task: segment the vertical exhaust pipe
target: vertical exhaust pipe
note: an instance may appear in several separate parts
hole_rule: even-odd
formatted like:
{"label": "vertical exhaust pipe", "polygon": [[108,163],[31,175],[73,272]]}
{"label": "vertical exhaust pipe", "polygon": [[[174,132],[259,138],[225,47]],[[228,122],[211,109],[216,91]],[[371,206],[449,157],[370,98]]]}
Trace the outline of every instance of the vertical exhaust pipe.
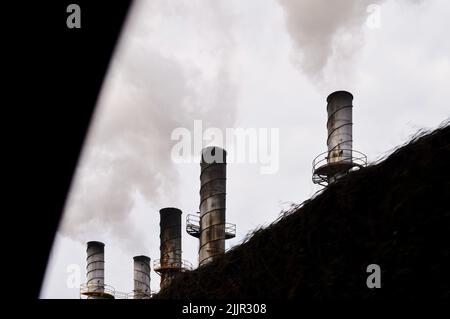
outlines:
{"label": "vertical exhaust pipe", "polygon": [[225,251],[225,221],[226,199],[226,151],[218,147],[207,147],[202,150],[201,162],[200,187],[200,230],[199,238],[200,242],[199,251],[199,267],[214,260],[216,256],[222,255]]}
{"label": "vertical exhaust pipe", "polygon": [[350,161],[352,156],[351,152],[353,146],[352,129],[353,123],[352,121],[353,95],[346,91],[338,91],[331,94],[327,97],[327,111],[328,115],[327,126],[328,133],[327,144],[329,156],[328,157],[328,163],[343,161]]}
{"label": "vertical exhaust pipe", "polygon": [[161,274],[161,288],[162,288],[168,285],[173,277],[174,273],[179,271],[181,267],[182,252],[181,241],[181,217],[182,211],[176,208],[165,208],[160,210],[160,240],[161,244],[160,249],[160,256],[161,268],[165,270]]}
{"label": "vertical exhaust pipe", "polygon": [[169,285],[175,274],[181,271],[183,267],[181,243],[181,217],[182,211],[176,208],[168,207],[160,210],[160,259],[155,261],[154,267],[156,272],[161,275],[161,280],[160,285],[161,289]]}
{"label": "vertical exhaust pipe", "polygon": [[91,241],[87,243],[87,269],[86,267],[87,275],[87,283],[88,289],[93,292],[102,293],[104,292],[104,247],[104,243],[96,241]]}
{"label": "vertical exhaust pipe", "polygon": [[236,224],[226,223],[226,157],[227,153],[224,149],[214,146],[203,148],[200,165],[201,169],[200,178],[200,196],[199,215],[189,214],[186,219],[186,230],[188,234],[199,239],[199,267],[212,261],[225,252],[225,240],[234,238],[236,234]]}
{"label": "vertical exhaust pipe", "polygon": [[319,155],[313,162],[313,182],[324,186],[335,181],[346,174],[352,169],[356,167],[360,168],[367,165],[367,158],[363,153],[353,150],[353,137],[352,130],[353,122],[352,118],[353,100],[353,95],[346,91],[337,91],[330,94],[327,98],[327,113],[328,117],[327,122],[327,147],[328,151]]}
{"label": "vertical exhaust pipe", "polygon": [[107,288],[105,284],[104,269],[105,264],[104,253],[104,243],[96,241],[91,241],[87,243],[87,260],[86,258],[87,264],[86,268],[87,274],[87,283],[84,285],[82,285],[80,293],[85,296],[89,299],[110,299],[114,298],[114,292],[111,288]]}
{"label": "vertical exhaust pipe", "polygon": [[134,299],[148,299],[151,297],[150,278],[150,258],[146,256],[140,255],[142,256],[137,256],[133,257],[134,265],[134,289],[133,291]]}

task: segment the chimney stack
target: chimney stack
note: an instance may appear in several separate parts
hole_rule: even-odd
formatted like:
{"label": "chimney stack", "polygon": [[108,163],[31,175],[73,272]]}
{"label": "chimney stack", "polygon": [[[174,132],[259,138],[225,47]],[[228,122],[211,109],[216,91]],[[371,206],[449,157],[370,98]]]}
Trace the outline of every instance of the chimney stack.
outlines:
{"label": "chimney stack", "polygon": [[96,241],[91,241],[87,243],[87,265],[86,269],[87,273],[87,283],[81,287],[81,294],[87,296],[88,299],[110,299],[114,298],[114,292],[109,288],[105,285],[104,274],[104,263],[105,265],[104,256],[104,243]]}
{"label": "chimney stack", "polygon": [[327,98],[327,111],[328,115],[327,126],[328,135],[327,140],[327,145],[328,151],[317,156],[313,162],[313,182],[324,186],[335,181],[339,178],[345,175],[351,170],[355,168],[360,168],[367,165],[367,158],[363,153],[353,150],[352,121],[353,95],[346,91],[337,91],[330,94]]}
{"label": "chimney stack", "polygon": [[[199,238],[199,267],[213,260],[225,252],[225,240],[231,238],[235,237],[235,225],[226,223],[226,151],[220,147],[211,146],[203,149],[201,158],[200,191],[200,206],[199,227],[197,228],[188,222],[187,227],[188,233]],[[197,232],[192,232],[192,229],[197,230]]]}
{"label": "chimney stack", "polygon": [[160,259],[154,262],[154,269],[161,277],[161,281],[160,285],[161,289],[169,285],[174,276],[179,272],[192,269],[192,266],[187,262],[182,259],[181,230],[181,217],[182,211],[176,208],[168,207],[160,210]]}
{"label": "chimney stack", "polygon": [[133,293],[134,299],[148,299],[151,297],[150,280],[150,258],[146,256],[140,255],[142,256],[137,256],[133,257],[134,265],[134,288]]}

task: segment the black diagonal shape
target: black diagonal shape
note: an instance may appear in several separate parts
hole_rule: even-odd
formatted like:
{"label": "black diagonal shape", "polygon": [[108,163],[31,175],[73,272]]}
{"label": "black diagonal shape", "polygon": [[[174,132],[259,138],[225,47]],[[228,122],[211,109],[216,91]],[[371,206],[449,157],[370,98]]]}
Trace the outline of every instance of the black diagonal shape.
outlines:
{"label": "black diagonal shape", "polygon": [[[15,93],[13,127],[21,135],[14,142],[19,151],[17,156],[20,174],[15,178],[20,188],[17,191],[18,199],[14,198],[18,219],[13,229],[18,230],[16,238],[24,240],[26,254],[22,254],[18,267],[23,267],[26,289],[21,295],[29,294],[31,298],[38,298],[49,255],[70,185],[101,86],[130,5],[131,1],[83,0],[58,0],[56,1],[37,1],[19,8],[20,20],[12,20],[10,27],[11,31],[17,30],[17,34],[14,38],[18,45],[17,58],[20,62],[17,66],[19,93]],[[68,29],[66,23],[67,15],[66,8],[71,3],[79,4],[81,11],[81,29]],[[19,241],[15,241],[13,250],[20,251]]]}

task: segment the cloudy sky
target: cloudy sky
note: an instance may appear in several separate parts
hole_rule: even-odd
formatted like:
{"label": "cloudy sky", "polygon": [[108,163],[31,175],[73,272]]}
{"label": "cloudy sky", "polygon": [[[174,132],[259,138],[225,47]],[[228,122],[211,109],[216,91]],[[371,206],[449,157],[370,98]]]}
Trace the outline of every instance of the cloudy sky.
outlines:
{"label": "cloudy sky", "polygon": [[[354,148],[365,153],[370,163],[384,156],[419,130],[435,128],[450,116],[450,60],[450,41],[446,40],[445,32],[450,29],[450,2],[443,0],[338,0],[334,1],[316,0],[196,0],[191,1],[143,0],[135,2],[130,12],[103,87],[53,248],[41,294],[41,298],[78,298],[77,273],[85,281],[85,243],[91,239],[105,242],[106,282],[118,291],[129,292],[133,289],[132,256],[143,254],[159,259],[159,208],[174,206],[183,210],[183,228],[186,214],[197,212],[199,203],[199,162],[177,163],[171,153],[176,142],[170,137],[176,128],[185,128],[194,135],[194,120],[202,120],[203,130],[213,128],[222,130],[237,128],[258,130],[258,142],[268,137],[260,132],[279,132],[270,159],[278,168],[271,174],[262,174],[262,157],[257,156],[256,163],[238,162],[228,164],[227,199],[227,222],[237,223],[237,237],[227,242],[227,248],[239,244],[248,232],[275,220],[283,209],[307,199],[319,188],[311,183],[311,163],[314,157],[326,150],[326,96],[337,89],[353,92]],[[198,240],[183,233],[183,258],[197,265]],[[152,271],[151,284],[153,290],[159,290],[159,276]],[[233,147],[233,140],[229,137],[223,141],[225,147]]]}

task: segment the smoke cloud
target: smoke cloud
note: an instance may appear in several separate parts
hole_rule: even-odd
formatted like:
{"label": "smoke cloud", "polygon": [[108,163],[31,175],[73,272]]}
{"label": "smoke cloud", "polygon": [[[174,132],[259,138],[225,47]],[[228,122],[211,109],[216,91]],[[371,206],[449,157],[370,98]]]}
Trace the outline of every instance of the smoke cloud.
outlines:
{"label": "smoke cloud", "polygon": [[[231,65],[233,57],[233,40],[227,29],[231,18],[223,14],[224,10],[211,2],[201,2],[204,6],[200,8],[196,2],[175,5],[170,1],[136,1],[127,20],[127,24],[113,59],[98,102],[95,114],[66,207],[60,230],[62,234],[81,241],[97,239],[112,236],[126,249],[145,249],[143,230],[133,223],[130,217],[137,193],[156,205],[174,200],[177,189],[177,173],[170,156],[173,143],[170,139],[172,130],[177,127],[192,127],[194,119],[205,119],[207,124],[222,128],[234,123],[236,92]],[[192,42],[185,42],[186,33]]]}
{"label": "smoke cloud", "polygon": [[[385,0],[335,0],[331,1],[323,0],[278,0],[285,12],[287,28],[296,49],[294,58],[303,72],[317,84],[337,84],[351,75],[349,65],[364,42],[363,35],[364,27],[371,27],[369,20],[374,11],[381,8],[376,5],[381,5]],[[408,2],[421,2],[418,0],[404,0]],[[381,9],[378,16],[382,18]]]}

